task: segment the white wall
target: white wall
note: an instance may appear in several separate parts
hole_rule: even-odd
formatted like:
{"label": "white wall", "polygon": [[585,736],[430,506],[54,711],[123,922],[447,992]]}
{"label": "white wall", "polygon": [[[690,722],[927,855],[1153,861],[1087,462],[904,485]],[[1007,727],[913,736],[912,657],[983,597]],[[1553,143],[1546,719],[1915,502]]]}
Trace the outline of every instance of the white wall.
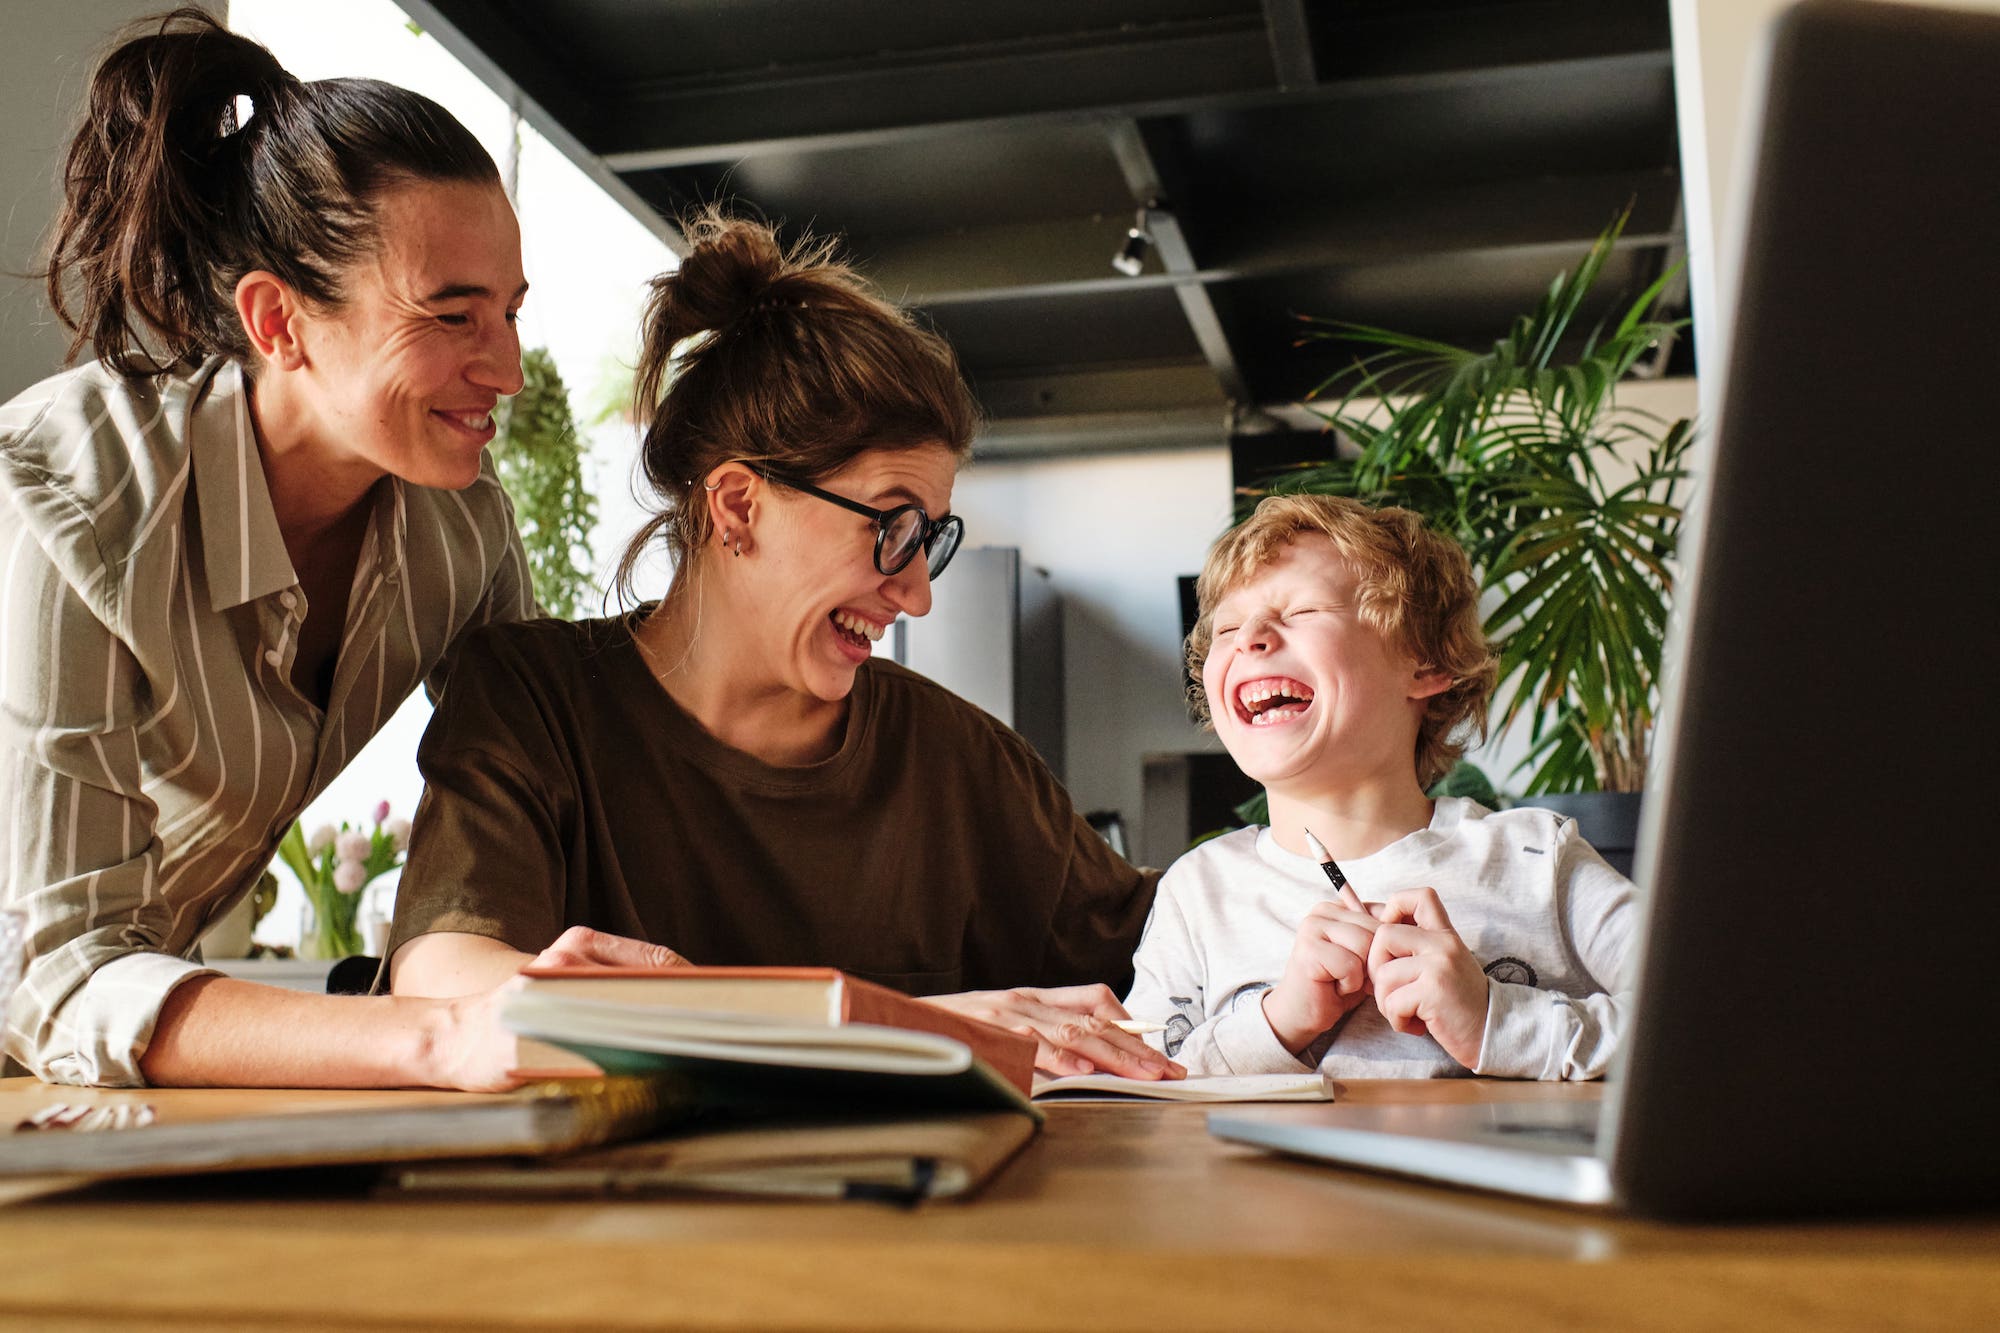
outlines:
{"label": "white wall", "polygon": [[5,9],[6,41],[0,44],[0,198],[6,202],[0,214],[0,401],[58,370],[68,338],[47,307],[39,281],[18,277],[37,266],[40,247],[60,201],[61,152],[81,118],[87,74],[100,45],[121,25],[162,9],[162,0],[40,0],[10,0]]}
{"label": "white wall", "polygon": [[[1146,845],[1142,834],[1141,761],[1144,754],[1220,747],[1189,723],[1180,689],[1180,618],[1176,575],[1197,573],[1209,544],[1228,526],[1231,505],[1229,452],[1220,443],[1213,449],[1133,453],[1078,459],[976,462],[960,474],[952,508],[964,517],[970,544],[1018,547],[1027,562],[1047,569],[1063,605],[1067,786],[1079,809],[1113,808],[1122,812],[1134,847]],[[949,574],[938,585],[938,597],[950,597]]]}

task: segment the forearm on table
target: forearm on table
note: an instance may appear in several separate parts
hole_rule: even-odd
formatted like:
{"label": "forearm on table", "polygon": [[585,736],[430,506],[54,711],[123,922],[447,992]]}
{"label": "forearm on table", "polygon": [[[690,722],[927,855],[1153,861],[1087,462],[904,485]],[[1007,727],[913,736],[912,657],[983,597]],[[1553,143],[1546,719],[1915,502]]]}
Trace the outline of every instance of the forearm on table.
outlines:
{"label": "forearm on table", "polygon": [[392,994],[399,997],[448,997],[482,993],[510,979],[535,958],[496,938],[463,932],[434,932],[411,938],[395,949],[390,961],[390,983]]}
{"label": "forearm on table", "polygon": [[139,1066],[149,1083],[161,1086],[308,1087],[438,1086],[451,1043],[457,1039],[457,1011],[445,1002],[429,999],[317,995],[210,975],[195,978],[173,989],[162,1008]]}

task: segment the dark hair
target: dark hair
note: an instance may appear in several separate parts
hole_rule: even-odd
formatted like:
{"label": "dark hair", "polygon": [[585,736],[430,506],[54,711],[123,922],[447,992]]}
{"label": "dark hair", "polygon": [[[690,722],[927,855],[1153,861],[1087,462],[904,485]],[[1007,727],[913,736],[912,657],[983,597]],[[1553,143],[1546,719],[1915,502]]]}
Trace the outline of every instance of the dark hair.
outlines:
{"label": "dark hair", "polygon": [[980,418],[949,343],[879,295],[855,270],[833,259],[835,244],[802,237],[787,248],[767,225],[709,210],[682,223],[692,247],[678,270],[653,279],[633,397],[645,431],[640,466],[662,506],[629,542],[615,574],[614,588],[629,598],[636,564],[661,534],[678,565],[700,551],[711,533],[706,505],[690,501],[690,491],[717,465],[736,460],[765,464],[804,481],[818,481],[849,463],[865,449],[940,444],[961,459],[968,454]]}
{"label": "dark hair", "polygon": [[[51,234],[45,278],[52,307],[73,334],[67,360],[89,343],[101,361],[130,377],[148,377],[219,353],[249,363],[250,347],[235,310],[235,283],[250,270],[268,269],[310,302],[336,308],[342,299],[341,274],[377,244],[373,203],[383,190],[416,181],[486,182],[500,179],[490,155],[450,113],[426,97],[383,82],[355,78],[300,83],[262,45],[231,32],[202,8],[184,7],[145,21],[92,72],[84,122],[71,142],[65,166],[63,204]],[[253,114],[239,123],[237,99],[248,99]]]}

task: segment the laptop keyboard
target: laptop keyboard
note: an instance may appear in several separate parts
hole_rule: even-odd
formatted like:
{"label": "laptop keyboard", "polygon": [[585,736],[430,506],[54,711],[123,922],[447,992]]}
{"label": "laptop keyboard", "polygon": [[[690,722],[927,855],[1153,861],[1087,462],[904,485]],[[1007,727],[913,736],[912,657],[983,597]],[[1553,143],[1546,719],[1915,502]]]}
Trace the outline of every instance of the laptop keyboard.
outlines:
{"label": "laptop keyboard", "polygon": [[1597,1126],[1593,1123],[1552,1124],[1545,1122],[1514,1122],[1500,1121],[1490,1126],[1490,1133],[1515,1139],[1525,1139],[1552,1146],[1574,1147],[1585,1152],[1593,1151],[1598,1139]]}

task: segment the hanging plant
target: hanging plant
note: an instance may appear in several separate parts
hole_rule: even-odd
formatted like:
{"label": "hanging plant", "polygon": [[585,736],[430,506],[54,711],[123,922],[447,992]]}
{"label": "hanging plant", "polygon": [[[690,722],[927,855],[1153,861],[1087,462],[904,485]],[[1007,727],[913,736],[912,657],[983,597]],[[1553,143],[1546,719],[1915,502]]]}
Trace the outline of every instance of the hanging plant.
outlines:
{"label": "hanging plant", "polygon": [[500,479],[514,506],[537,600],[548,615],[574,620],[597,592],[589,541],[597,519],[596,504],[584,477],[582,446],[566,388],[547,349],[535,348],[523,352],[524,387],[503,409],[492,451]]}

